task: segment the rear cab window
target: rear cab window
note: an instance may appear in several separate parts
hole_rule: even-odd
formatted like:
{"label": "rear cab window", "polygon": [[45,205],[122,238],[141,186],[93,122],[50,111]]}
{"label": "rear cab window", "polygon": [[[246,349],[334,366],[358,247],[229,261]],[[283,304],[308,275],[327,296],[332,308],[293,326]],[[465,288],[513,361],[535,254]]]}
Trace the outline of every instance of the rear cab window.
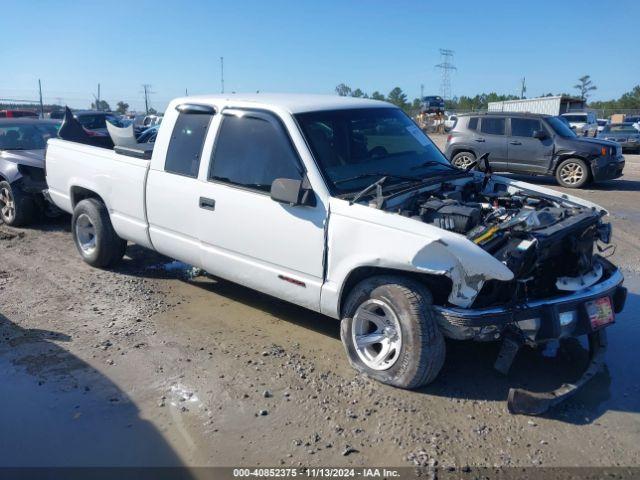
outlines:
{"label": "rear cab window", "polygon": [[165,161],[165,172],[195,178],[199,175],[198,174],[204,142],[212,116],[210,114],[196,113],[180,113],[176,121],[171,137]]}
{"label": "rear cab window", "polygon": [[505,135],[505,118],[483,117],[481,122],[480,131],[483,133],[491,135]]}

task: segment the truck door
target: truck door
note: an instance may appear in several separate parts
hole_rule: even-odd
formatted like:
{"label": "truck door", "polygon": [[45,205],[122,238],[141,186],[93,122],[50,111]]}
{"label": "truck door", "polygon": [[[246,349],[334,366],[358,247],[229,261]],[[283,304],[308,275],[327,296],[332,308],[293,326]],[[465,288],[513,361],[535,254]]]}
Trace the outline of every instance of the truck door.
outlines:
{"label": "truck door", "polygon": [[[549,134],[544,128],[540,119],[530,118],[510,117],[510,134],[508,137],[508,155],[509,171],[519,173],[547,173],[550,167],[553,153],[553,140]],[[547,137],[540,139],[534,137],[534,133],[541,131],[545,133]]]}
{"label": "truck door", "polygon": [[285,128],[275,114],[248,109],[226,109],[222,113],[208,171],[199,186],[198,228],[201,245],[201,263],[207,271],[258,290],[318,310],[323,276],[323,259],[327,210],[320,200],[314,206],[292,206],[276,202],[270,198],[270,188],[274,179],[283,178],[301,180],[305,179],[305,170]]}
{"label": "truck door", "polygon": [[[198,176],[203,148],[208,129],[214,112],[212,108],[202,107],[198,108],[188,108],[180,112],[177,116],[171,137],[166,148],[166,156],[162,165],[153,162],[148,174],[146,196],[147,214],[151,241],[155,249],[164,254],[193,265],[199,265],[200,259],[198,231]],[[158,151],[162,151],[162,145],[155,144]]]}
{"label": "truck door", "polygon": [[507,171],[507,146],[505,132],[505,117],[482,116],[479,131],[474,134],[473,141],[478,157],[483,154],[489,152],[489,161],[494,171]]}

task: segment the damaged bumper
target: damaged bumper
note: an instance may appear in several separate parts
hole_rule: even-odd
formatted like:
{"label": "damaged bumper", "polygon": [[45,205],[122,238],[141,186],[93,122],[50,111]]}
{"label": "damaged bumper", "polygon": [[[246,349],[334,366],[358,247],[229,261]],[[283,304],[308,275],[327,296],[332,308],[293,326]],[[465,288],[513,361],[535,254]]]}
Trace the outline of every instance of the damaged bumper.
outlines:
{"label": "damaged bumper", "polygon": [[536,342],[592,333],[593,331],[587,309],[587,302],[608,296],[615,314],[623,309],[626,298],[626,288],[622,286],[624,278],[621,272],[607,260],[600,258],[605,274],[600,282],[578,291],[548,299],[540,299],[507,306],[469,309],[447,306],[433,306],[436,316],[441,327],[447,336],[458,339],[493,340],[499,339],[506,328],[512,326],[523,332],[531,342]]}
{"label": "damaged bumper", "polygon": [[[555,339],[588,335],[590,350],[590,364],[578,381],[548,392],[534,392],[521,389],[509,389],[508,408],[511,413],[534,415],[539,415],[571,396],[597,373],[603,364],[606,347],[606,338],[604,328],[613,322],[613,314],[623,310],[628,290],[622,286],[624,279],[622,273],[606,259],[598,258],[604,272],[603,279],[597,283],[566,295],[522,303],[508,307],[498,307],[478,309],[466,309],[446,307],[434,307],[439,323],[448,336],[460,339],[486,340],[504,338],[501,350],[495,365],[496,370],[506,374],[520,347],[525,344],[534,345]],[[594,320],[593,306],[602,303],[603,299],[612,311],[608,321],[604,323]]]}

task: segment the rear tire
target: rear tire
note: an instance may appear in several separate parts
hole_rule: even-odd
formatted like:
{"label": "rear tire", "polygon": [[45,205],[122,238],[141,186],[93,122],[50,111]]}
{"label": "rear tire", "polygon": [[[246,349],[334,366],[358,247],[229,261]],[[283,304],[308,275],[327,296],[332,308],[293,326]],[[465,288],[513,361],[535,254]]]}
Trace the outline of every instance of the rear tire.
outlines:
{"label": "rear tire", "polygon": [[432,299],[430,292],[421,284],[410,279],[399,276],[384,276],[370,277],[356,285],[350,293],[345,303],[341,325],[341,337],[351,364],[355,369],[378,381],[401,388],[412,389],[425,385],[433,381],[441,370],[445,356],[445,343],[431,309]]}
{"label": "rear tire", "polygon": [[460,169],[465,170],[476,160],[475,154],[471,152],[461,152],[456,154],[451,161],[451,164],[455,167]]}
{"label": "rear tire", "polygon": [[103,268],[111,266],[119,262],[125,254],[127,242],[118,236],[112,226],[106,206],[100,200],[89,198],[79,202],[74,209],[72,220],[72,234],[77,248],[84,261],[94,267]]}
{"label": "rear tire", "polygon": [[17,183],[10,184],[8,181],[0,181],[0,219],[7,225],[17,227],[28,225],[34,221],[37,211],[35,199],[29,194],[23,191]]}
{"label": "rear tire", "polygon": [[556,181],[562,186],[568,188],[581,188],[589,182],[591,178],[591,174],[588,166],[582,159],[570,158],[561,162],[556,169]]}

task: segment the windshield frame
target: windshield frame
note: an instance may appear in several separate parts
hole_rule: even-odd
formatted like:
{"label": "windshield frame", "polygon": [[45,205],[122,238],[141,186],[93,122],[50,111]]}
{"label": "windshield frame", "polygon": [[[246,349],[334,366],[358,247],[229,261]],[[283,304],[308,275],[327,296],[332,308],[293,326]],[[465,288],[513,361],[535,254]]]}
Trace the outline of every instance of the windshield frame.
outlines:
{"label": "windshield frame", "polygon": [[[415,181],[390,178],[399,175],[391,172],[387,173],[389,177],[383,186],[386,190],[393,190],[411,185],[418,185],[432,178],[444,177],[452,175],[460,175],[463,171],[453,166],[431,138],[422,131],[412,118],[399,108],[391,106],[370,107],[317,110],[293,113],[292,117],[306,145],[316,167],[322,178],[330,196],[338,198],[348,198],[357,194],[366,186],[378,180],[384,176],[381,171],[377,179],[373,171],[367,173],[372,174],[360,184],[355,183],[351,188],[338,187],[341,179],[337,179],[338,186],[330,176],[322,162],[317,156],[303,123],[303,116],[316,114],[321,115],[339,114],[349,111],[380,111],[384,110],[398,112],[410,122],[410,126],[414,126],[437,154],[439,162],[444,167],[442,171],[431,171],[424,169],[420,171],[416,170]],[[436,161],[435,158],[428,161]]]}

